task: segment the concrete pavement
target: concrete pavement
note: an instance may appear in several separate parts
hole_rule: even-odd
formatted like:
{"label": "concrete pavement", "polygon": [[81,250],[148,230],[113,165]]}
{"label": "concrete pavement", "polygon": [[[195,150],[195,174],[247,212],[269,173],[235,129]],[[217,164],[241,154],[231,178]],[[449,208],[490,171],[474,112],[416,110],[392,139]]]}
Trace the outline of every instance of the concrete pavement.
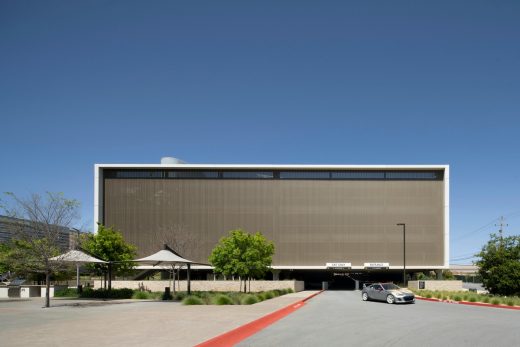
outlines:
{"label": "concrete pavement", "polygon": [[243,306],[184,306],[179,303],[165,302],[148,302],[129,300],[119,300],[113,302],[53,299],[51,309],[43,309],[43,300],[38,298],[27,301],[0,301],[0,340],[2,346],[122,346],[192,346],[233,329],[300,300],[315,292],[307,291],[286,295],[253,305]]}

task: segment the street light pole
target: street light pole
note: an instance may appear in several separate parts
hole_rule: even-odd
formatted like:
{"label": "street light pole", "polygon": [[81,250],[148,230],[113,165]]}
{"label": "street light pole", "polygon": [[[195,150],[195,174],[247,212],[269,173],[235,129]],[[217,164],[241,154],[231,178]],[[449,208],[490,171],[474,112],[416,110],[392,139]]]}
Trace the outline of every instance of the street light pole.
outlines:
{"label": "street light pole", "polygon": [[398,223],[397,226],[402,226],[403,228],[403,286],[406,287],[406,224],[404,223]]}

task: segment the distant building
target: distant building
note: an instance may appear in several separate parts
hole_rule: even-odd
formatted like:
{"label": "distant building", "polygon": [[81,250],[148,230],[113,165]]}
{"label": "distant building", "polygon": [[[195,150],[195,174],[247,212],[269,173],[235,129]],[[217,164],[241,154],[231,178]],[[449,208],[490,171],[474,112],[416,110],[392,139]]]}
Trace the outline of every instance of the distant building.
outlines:
{"label": "distant building", "polygon": [[[0,243],[8,242],[15,238],[16,234],[15,230],[21,225],[25,223],[30,223],[30,221],[18,219],[6,216],[0,216]],[[61,250],[68,250],[74,248],[75,246],[79,231],[64,227],[60,227],[59,234],[59,238],[58,243]]]}

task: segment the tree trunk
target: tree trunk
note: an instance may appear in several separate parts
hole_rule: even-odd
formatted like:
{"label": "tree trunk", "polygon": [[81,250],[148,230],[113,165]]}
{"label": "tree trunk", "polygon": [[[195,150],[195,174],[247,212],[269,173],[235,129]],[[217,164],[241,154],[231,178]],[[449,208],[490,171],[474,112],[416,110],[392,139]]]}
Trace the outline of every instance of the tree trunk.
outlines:
{"label": "tree trunk", "polygon": [[112,271],[112,266],[111,262],[109,262],[108,267],[108,290],[111,290]]}
{"label": "tree trunk", "polygon": [[173,295],[175,295],[175,266],[174,266],[172,271],[173,283]]}
{"label": "tree trunk", "polygon": [[249,279],[249,291],[248,291],[250,294],[251,290],[250,286],[251,282],[251,277],[249,277],[248,281]]}
{"label": "tree trunk", "polygon": [[180,268],[181,270],[180,266],[178,271],[177,278],[177,287],[178,291],[182,290],[180,288]]}
{"label": "tree trunk", "polygon": [[248,279],[244,278],[244,293],[248,292],[247,291],[247,280]]}
{"label": "tree trunk", "polygon": [[45,306],[46,308],[50,307],[50,271],[46,271],[46,291],[45,302]]}

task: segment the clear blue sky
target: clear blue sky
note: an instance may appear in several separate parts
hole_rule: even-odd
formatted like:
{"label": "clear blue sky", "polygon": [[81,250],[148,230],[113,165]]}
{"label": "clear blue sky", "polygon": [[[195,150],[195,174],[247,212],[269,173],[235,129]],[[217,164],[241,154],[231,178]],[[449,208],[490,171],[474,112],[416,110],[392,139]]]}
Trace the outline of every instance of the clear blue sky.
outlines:
{"label": "clear blue sky", "polygon": [[520,231],[520,1],[512,1],[194,1],[5,1],[0,2],[0,190],[25,195],[31,192],[59,191],[82,202],[82,224],[93,225],[93,163],[157,163],[161,156],[172,155],[193,163],[377,164],[451,164],[451,257],[455,261],[477,251],[495,228],[493,220],[501,215],[508,215],[506,235]]}

